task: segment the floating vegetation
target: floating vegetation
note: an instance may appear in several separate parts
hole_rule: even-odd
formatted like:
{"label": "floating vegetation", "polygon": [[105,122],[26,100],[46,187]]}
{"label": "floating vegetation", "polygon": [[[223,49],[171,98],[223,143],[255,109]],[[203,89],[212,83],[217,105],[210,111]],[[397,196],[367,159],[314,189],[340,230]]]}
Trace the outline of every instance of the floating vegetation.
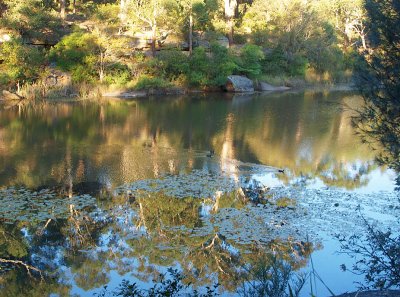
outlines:
{"label": "floating vegetation", "polygon": [[240,187],[241,182],[236,182],[233,178],[221,174],[211,173],[204,170],[194,170],[187,174],[167,175],[159,179],[140,180],[117,188],[116,191],[117,194],[126,194],[139,193],[142,191],[149,193],[156,193],[161,192],[168,196],[179,198],[193,197],[194,198],[207,198],[214,197],[217,192],[228,193],[234,191]]}
{"label": "floating vegetation", "polygon": [[89,195],[82,195],[70,197],[62,197],[48,189],[44,189],[39,191],[33,191],[23,188],[9,187],[11,188],[0,189],[0,219],[6,222],[13,223],[17,221],[28,222],[42,222],[51,219],[57,219],[66,218],[70,215],[71,207],[76,210],[81,210],[90,206],[94,206],[96,201],[95,198]]}
{"label": "floating vegetation", "polygon": [[280,208],[285,208],[285,207],[289,208],[293,208],[296,204],[296,200],[291,198],[285,197],[281,197],[276,200],[276,206]]}

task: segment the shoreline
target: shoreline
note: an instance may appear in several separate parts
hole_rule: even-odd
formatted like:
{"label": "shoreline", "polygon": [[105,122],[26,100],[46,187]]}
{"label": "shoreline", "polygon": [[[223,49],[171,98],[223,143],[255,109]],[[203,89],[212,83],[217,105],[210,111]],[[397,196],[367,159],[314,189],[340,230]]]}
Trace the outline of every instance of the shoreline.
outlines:
{"label": "shoreline", "polygon": [[101,92],[101,90],[97,89],[91,94],[84,96],[80,96],[74,93],[74,96],[68,95],[53,96],[49,97],[30,99],[5,90],[0,95],[0,105],[6,105],[12,102],[14,106],[23,105],[27,102],[43,101],[46,102],[76,102],[88,100],[100,100],[109,98],[120,99],[136,99],[149,97],[170,96],[176,95],[211,94],[251,95],[258,94],[292,93],[299,93],[304,91],[327,92],[354,92],[358,89],[351,83],[325,84],[317,83],[315,84],[309,84],[282,89],[282,86],[272,86],[271,84],[272,89],[263,91],[259,90],[255,90],[251,92],[229,92],[222,89],[211,89],[205,90],[174,87],[157,89],[151,88],[142,90],[122,89],[115,89],[111,91],[107,91]]}

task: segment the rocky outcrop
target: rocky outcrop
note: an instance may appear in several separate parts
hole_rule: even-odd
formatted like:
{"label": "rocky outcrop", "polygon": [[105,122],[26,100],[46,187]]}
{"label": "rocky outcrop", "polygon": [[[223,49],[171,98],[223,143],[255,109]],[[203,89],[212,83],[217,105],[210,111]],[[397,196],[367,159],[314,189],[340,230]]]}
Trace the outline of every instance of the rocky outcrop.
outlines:
{"label": "rocky outcrop", "polygon": [[259,82],[257,85],[257,90],[260,91],[285,91],[291,89],[290,87],[284,86],[274,86],[270,84],[263,82]]}
{"label": "rocky outcrop", "polygon": [[248,78],[244,76],[234,75],[230,75],[232,76],[228,76],[225,86],[226,91],[231,92],[237,92],[242,93],[246,92],[246,93],[250,92],[254,92],[254,86],[253,81]]}
{"label": "rocky outcrop", "polygon": [[23,99],[23,97],[15,93],[9,92],[11,91],[3,90],[1,95],[1,99],[6,100],[19,100]]}

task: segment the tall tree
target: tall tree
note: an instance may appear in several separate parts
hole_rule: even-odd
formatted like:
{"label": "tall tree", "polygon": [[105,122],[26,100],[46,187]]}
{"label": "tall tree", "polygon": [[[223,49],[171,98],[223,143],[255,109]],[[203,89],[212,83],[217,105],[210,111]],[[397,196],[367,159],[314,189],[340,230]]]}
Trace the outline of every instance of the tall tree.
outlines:
{"label": "tall tree", "polygon": [[228,34],[229,46],[233,45],[234,39],[233,41],[234,29],[234,19],[236,10],[238,5],[237,0],[224,0],[224,6],[225,18],[227,26]]}
{"label": "tall tree", "polygon": [[150,32],[150,39],[151,49],[153,56],[155,55],[158,30],[158,23],[159,19],[164,13],[164,8],[161,0],[130,0],[128,5],[129,13],[132,18],[132,20],[137,26],[142,27],[149,27],[151,31]]}
{"label": "tall tree", "polygon": [[[369,40],[371,44],[371,50],[362,52],[363,58],[363,67],[358,68],[358,85],[364,98],[365,106],[354,119],[354,123],[363,133],[364,139],[368,141],[371,139],[384,148],[384,153],[377,158],[379,160],[400,172],[400,56],[400,16],[400,0],[367,0],[365,6],[368,13]],[[397,182],[400,183],[400,175]]]}
{"label": "tall tree", "polygon": [[63,19],[65,19],[66,15],[66,0],[60,0],[60,17]]}

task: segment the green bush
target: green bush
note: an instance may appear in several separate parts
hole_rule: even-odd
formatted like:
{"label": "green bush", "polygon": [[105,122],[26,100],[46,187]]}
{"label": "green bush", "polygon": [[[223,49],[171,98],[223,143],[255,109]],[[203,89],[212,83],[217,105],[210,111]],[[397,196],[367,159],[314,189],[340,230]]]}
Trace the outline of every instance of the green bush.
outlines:
{"label": "green bush", "polygon": [[232,75],[238,67],[234,60],[233,56],[229,54],[228,49],[218,44],[212,44],[211,49],[211,53],[208,82],[208,86],[221,86],[225,84],[227,76]]}
{"label": "green bush", "polygon": [[152,77],[145,75],[141,75],[138,79],[138,80],[135,86],[135,89],[139,90],[148,89],[159,89],[166,88],[171,86],[171,83],[159,77]]}
{"label": "green bush", "polygon": [[56,62],[59,68],[65,71],[70,71],[74,69],[79,65],[83,65],[86,59],[89,55],[94,54],[99,50],[96,39],[92,34],[81,32],[75,32],[71,34],[66,36],[50,50],[50,59]]}
{"label": "green bush", "polygon": [[290,76],[297,76],[304,77],[305,73],[308,66],[308,61],[305,57],[300,54],[294,54],[289,57],[280,47],[273,49],[271,53],[264,56],[266,57],[262,61],[262,67],[263,73],[268,75],[277,76],[281,75]]}
{"label": "green bush", "polygon": [[127,84],[131,79],[131,73],[129,69],[126,65],[120,63],[116,63],[109,67],[106,75],[104,79],[104,82],[109,85],[111,84],[118,85],[122,85],[120,86]]}
{"label": "green bush", "polygon": [[262,73],[262,67],[261,63],[264,58],[264,54],[261,47],[256,45],[248,44],[241,49],[238,63],[239,65],[239,69],[240,73],[246,75],[251,78],[255,78],[259,77]]}
{"label": "green bush", "polygon": [[116,4],[100,4],[102,5],[98,5],[96,10],[94,14],[94,20],[104,23],[104,22],[108,24],[117,24],[119,23],[119,19],[118,15],[120,10],[119,6]]}
{"label": "green bush", "polygon": [[189,85],[197,87],[207,85],[208,80],[207,75],[209,67],[209,61],[204,47],[198,47],[194,49],[189,61],[189,66],[188,79]]}
{"label": "green bush", "polygon": [[182,75],[187,75],[189,68],[189,64],[188,57],[181,51],[175,49],[171,50],[167,50],[161,51],[157,58],[162,62],[161,66],[165,75],[167,79],[173,80],[177,78]]}
{"label": "green bush", "polygon": [[210,54],[207,54],[205,48],[201,47],[194,48],[191,58],[190,56],[187,78],[189,85],[199,87],[218,87],[225,84],[227,76],[231,75],[238,67],[234,61],[234,57],[228,53],[228,49],[217,44],[213,44],[210,50]]}
{"label": "green bush", "polygon": [[110,52],[115,52],[114,49],[101,38],[93,34],[80,32],[75,32],[63,38],[50,52],[50,59],[56,62],[57,67],[64,71],[71,72],[73,82],[81,83],[83,82],[90,83],[94,83],[102,78],[101,83],[110,84],[116,84],[121,85],[127,83],[131,77],[131,72],[128,65],[123,64],[117,59],[112,56]]}
{"label": "green bush", "polygon": [[3,85],[16,85],[21,86],[25,83],[29,83],[38,79],[42,71],[42,66],[45,61],[45,56],[43,52],[36,47],[23,44],[21,39],[13,39],[0,45],[0,60],[4,60],[0,67],[0,74],[1,72],[0,81]]}

